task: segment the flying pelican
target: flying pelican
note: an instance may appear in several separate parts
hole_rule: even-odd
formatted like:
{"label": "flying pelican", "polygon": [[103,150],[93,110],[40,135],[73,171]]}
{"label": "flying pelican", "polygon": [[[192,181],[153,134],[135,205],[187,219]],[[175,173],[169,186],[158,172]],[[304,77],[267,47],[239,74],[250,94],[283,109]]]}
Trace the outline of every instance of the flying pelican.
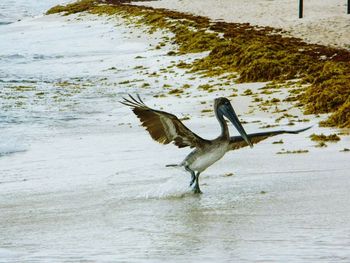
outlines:
{"label": "flying pelican", "polygon": [[[198,194],[201,193],[199,185],[199,175],[209,167],[224,156],[226,152],[248,146],[253,147],[253,143],[257,143],[267,138],[280,134],[287,133],[296,134],[312,127],[291,131],[281,130],[247,134],[241,124],[230,102],[227,98],[222,97],[214,99],[214,109],[216,117],[221,127],[221,133],[215,140],[206,140],[194,133],[189,129],[174,115],[166,112],[153,109],[148,107],[137,94],[137,99],[130,95],[130,99],[122,98],[124,99],[121,103],[132,108],[133,111],[154,140],[163,144],[168,144],[172,142],[180,148],[186,147],[195,148],[180,164],[172,165],[167,165],[167,167],[173,166],[184,167],[191,175],[190,187],[194,184],[193,191]],[[231,122],[242,136],[230,136],[228,126],[224,118],[225,117]]]}

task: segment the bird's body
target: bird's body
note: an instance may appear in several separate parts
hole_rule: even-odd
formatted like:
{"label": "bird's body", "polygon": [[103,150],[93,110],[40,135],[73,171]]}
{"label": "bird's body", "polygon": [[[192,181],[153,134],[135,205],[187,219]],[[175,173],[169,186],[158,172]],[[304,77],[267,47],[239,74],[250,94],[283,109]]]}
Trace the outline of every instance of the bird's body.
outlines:
{"label": "bird's body", "polygon": [[[130,99],[124,99],[123,104],[131,107],[133,111],[141,121],[143,126],[147,129],[153,139],[163,144],[173,143],[180,148],[185,147],[195,148],[180,164],[167,166],[183,166],[187,171],[191,173],[191,187],[195,182],[194,189],[194,193],[201,193],[198,181],[200,174],[213,164],[219,160],[229,151],[248,146],[253,146],[253,143],[257,143],[269,137],[285,133],[291,133],[295,134],[301,132],[310,128],[310,127],[304,129],[293,131],[285,131],[283,130],[250,134],[246,134],[233,108],[228,99],[224,98],[217,98],[214,102],[214,111],[221,127],[221,133],[215,140],[207,140],[200,137],[187,128],[177,117],[169,113],[152,109],[145,105],[141,98],[138,95],[138,100],[129,95]],[[236,136],[230,137],[228,126],[224,118],[225,117],[230,120],[239,132],[241,136]]]}
{"label": "bird's body", "polygon": [[225,140],[217,139],[211,143],[206,145],[202,148],[197,148],[190,153],[184,160],[181,164],[181,166],[185,166],[189,168],[194,171],[200,172],[201,173],[205,170],[210,166],[222,158],[229,150],[229,141]]}

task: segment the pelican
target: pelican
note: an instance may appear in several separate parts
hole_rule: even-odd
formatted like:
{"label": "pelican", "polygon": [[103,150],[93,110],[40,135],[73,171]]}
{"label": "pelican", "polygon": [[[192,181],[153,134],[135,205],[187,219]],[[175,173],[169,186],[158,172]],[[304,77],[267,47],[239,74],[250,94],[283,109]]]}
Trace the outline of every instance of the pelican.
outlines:
{"label": "pelican", "polygon": [[[270,137],[281,134],[286,133],[296,134],[312,127],[292,131],[280,130],[247,134],[239,120],[230,102],[227,98],[222,97],[214,99],[214,111],[217,119],[221,127],[221,133],[216,139],[208,140],[202,138],[189,129],[174,115],[166,112],[153,109],[147,106],[138,94],[136,98],[130,95],[129,98],[123,98],[122,104],[130,107],[154,140],[162,144],[168,144],[172,141],[178,148],[189,147],[195,149],[179,164],[175,164],[167,165],[167,167],[177,166],[178,167],[184,167],[191,175],[190,187],[194,184],[193,189],[194,193],[198,194],[202,193],[199,186],[199,175],[210,166],[222,158],[226,152],[248,146],[253,147],[253,143],[257,143]],[[224,118],[225,116],[240,133],[240,136],[230,136],[227,123]]]}

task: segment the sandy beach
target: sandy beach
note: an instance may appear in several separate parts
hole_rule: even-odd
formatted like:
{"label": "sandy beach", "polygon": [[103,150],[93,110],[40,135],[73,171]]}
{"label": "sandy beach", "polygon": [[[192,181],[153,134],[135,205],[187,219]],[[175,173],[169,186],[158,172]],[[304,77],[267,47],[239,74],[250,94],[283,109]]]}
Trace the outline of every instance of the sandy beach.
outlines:
{"label": "sandy beach", "polygon": [[[168,31],[158,30],[149,35],[149,28],[124,17],[78,13],[70,16],[51,15],[31,17],[0,27],[0,34],[4,41],[0,42],[0,127],[2,136],[0,142],[0,262],[252,262],[350,262],[350,211],[349,200],[350,142],[349,129],[319,127],[317,123],[328,118],[328,114],[304,115],[302,108],[295,105],[295,101],[286,100],[293,89],[297,92],[308,84],[298,84],[298,80],[290,80],[285,88],[277,88],[267,81],[244,83],[216,76],[208,76],[176,66],[207,56],[208,52],[189,54],[171,54],[178,46],[163,39],[171,37]],[[204,138],[213,139],[220,133],[219,125],[213,113],[213,99],[222,96],[229,98],[248,133],[280,129],[293,130],[313,126],[310,130],[297,134],[284,134],[266,140],[254,146],[231,152],[201,175],[202,195],[194,195],[189,185],[190,176],[185,170],[174,168],[165,168],[165,164],[181,162],[191,149],[179,149],[172,145],[161,145],[153,141],[129,108],[118,102],[128,94],[139,94],[149,106],[170,112],[181,118],[186,126]],[[196,13],[216,19],[282,27],[289,30],[295,26],[294,34],[302,36],[302,30],[311,25],[310,40],[346,47],[348,25],[333,31],[335,41],[316,33],[324,24],[316,22],[316,15],[305,12],[305,21],[295,20],[296,12],[264,20],[262,13],[275,1],[260,1],[262,6],[238,1],[235,6],[241,11],[236,17],[225,8],[226,1],[183,1],[141,3]],[[337,1],[326,20],[335,17],[344,23],[348,17],[337,12],[345,12],[344,4]],[[322,144],[309,138],[313,134],[337,135],[340,140]],[[273,7],[283,9],[292,1],[282,1]],[[259,11],[261,15],[251,16],[251,9]],[[231,124],[230,131],[233,136],[238,134]]]}
{"label": "sandy beach", "polygon": [[207,17],[214,20],[220,20],[228,22],[243,23],[249,23],[253,25],[281,28],[287,31],[287,35],[301,38],[307,42],[335,46],[350,49],[350,15],[346,14],[347,8],[346,1],[342,0],[328,0],[324,1],[316,0],[304,1],[304,15],[303,19],[298,19],[298,1],[290,0],[263,0],[251,1],[237,0],[233,1],[227,0],[163,0],[149,2],[133,3],[137,4],[186,12]]}

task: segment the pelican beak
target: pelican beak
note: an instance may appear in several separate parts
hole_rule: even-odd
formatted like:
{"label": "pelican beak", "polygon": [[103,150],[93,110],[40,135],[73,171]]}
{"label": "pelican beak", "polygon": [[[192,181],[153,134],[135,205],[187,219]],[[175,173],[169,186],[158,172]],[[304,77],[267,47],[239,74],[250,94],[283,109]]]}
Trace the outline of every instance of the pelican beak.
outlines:
{"label": "pelican beak", "polygon": [[238,131],[247,144],[248,144],[252,149],[253,145],[244,129],[237,116],[231,104],[224,104],[226,105],[221,105],[221,107],[220,108],[223,115],[228,118]]}

